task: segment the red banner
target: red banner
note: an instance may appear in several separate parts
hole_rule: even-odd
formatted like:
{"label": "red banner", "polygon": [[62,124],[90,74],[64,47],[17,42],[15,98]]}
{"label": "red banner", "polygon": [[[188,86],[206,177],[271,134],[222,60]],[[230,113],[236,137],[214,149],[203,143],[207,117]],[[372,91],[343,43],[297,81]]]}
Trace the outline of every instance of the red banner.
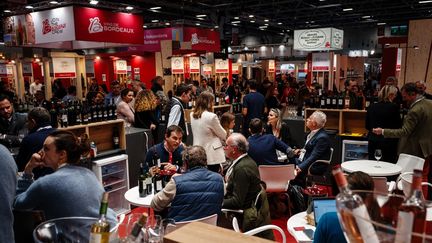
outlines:
{"label": "red banner", "polygon": [[172,40],[172,33],[173,28],[163,28],[161,29],[152,29],[144,30],[144,42],[145,50],[148,51],[159,51],[161,50],[160,41],[165,40]]}
{"label": "red banner", "polygon": [[218,31],[213,31],[209,29],[198,28],[190,27],[187,27],[183,28],[183,41],[186,42],[191,42],[192,48],[192,50],[199,50],[211,52],[220,52],[220,36]]}
{"label": "red banner", "polygon": [[144,43],[143,36],[144,36],[143,27],[143,18],[137,15],[124,13],[114,13],[107,11],[98,9],[82,7],[74,7],[75,29],[76,40],[91,41],[102,42],[119,43],[142,44]]}

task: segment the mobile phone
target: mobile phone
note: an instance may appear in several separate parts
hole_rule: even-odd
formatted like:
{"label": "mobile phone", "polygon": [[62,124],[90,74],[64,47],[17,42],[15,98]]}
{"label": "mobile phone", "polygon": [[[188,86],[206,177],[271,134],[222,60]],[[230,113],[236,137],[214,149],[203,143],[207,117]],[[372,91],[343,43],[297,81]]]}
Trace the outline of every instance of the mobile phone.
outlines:
{"label": "mobile phone", "polygon": [[304,229],[303,231],[306,235],[307,236],[312,240],[313,240],[314,236],[314,230],[312,229]]}

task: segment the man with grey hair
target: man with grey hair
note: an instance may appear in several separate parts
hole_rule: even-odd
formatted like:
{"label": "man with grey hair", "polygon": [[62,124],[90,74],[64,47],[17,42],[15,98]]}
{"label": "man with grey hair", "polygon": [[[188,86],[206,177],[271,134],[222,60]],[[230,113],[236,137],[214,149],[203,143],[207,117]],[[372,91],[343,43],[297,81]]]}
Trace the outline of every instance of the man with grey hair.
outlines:
{"label": "man with grey hair", "polygon": [[211,215],[220,213],[224,194],[224,185],[222,176],[207,169],[207,160],[206,153],[203,147],[199,146],[192,146],[187,148],[182,152],[183,166],[187,170],[184,174],[178,175],[173,175],[171,179],[162,191],[158,192],[152,199],[151,206],[155,211],[161,211],[167,208],[171,204],[166,217],[171,218],[178,222],[200,219]]}
{"label": "man with grey hair", "polygon": [[[18,155],[17,154],[16,162],[18,167],[18,171],[23,171],[27,163],[30,159],[33,154],[36,153],[42,149],[45,140],[49,134],[57,129],[51,127],[51,118],[49,112],[45,108],[41,107],[36,107],[29,111],[28,116],[27,125],[29,134],[22,139]],[[53,172],[53,170],[49,168],[35,168],[33,171],[35,179],[39,177]]]}
{"label": "man with grey hair", "polygon": [[[306,127],[311,131],[308,135],[303,149],[297,149],[294,153],[299,157],[290,159],[290,163],[295,163],[296,167],[297,175],[293,183],[304,187],[306,178],[309,168],[314,161],[321,160],[329,160],[331,153],[331,141],[324,128],[326,121],[326,115],[321,111],[315,111],[306,120]],[[323,175],[326,171],[326,164],[317,164],[310,168],[311,173],[315,175]]]}
{"label": "man with grey hair", "polygon": [[[226,188],[226,194],[223,201],[223,208],[238,210],[238,209],[243,210],[244,213],[241,226],[243,232],[268,224],[271,222],[267,198],[265,192],[261,194],[261,200],[256,207],[258,218],[252,219],[250,214],[246,213],[254,208],[255,200],[257,196],[262,190],[261,182],[257,164],[247,153],[249,145],[247,140],[241,133],[232,133],[227,139],[224,148],[225,156],[234,161],[228,169],[225,177],[227,185]],[[274,239],[273,232],[266,231],[256,235],[263,238]]]}

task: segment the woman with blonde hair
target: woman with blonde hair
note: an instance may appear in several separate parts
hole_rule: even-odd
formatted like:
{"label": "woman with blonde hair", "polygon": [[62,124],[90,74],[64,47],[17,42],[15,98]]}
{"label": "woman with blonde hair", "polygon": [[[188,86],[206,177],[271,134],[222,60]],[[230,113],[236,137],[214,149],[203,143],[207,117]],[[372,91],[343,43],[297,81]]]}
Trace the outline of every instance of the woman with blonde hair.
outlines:
{"label": "woman with blonde hair", "polygon": [[155,114],[157,105],[157,101],[156,97],[151,90],[143,90],[138,93],[135,99],[135,107],[134,126],[140,128],[151,129],[154,137],[156,140],[158,121]]}
{"label": "woman with blonde hair", "polygon": [[372,132],[372,129],[376,127],[385,127],[391,129],[397,129],[401,127],[402,123],[399,106],[394,101],[398,92],[397,88],[391,85],[383,86],[378,95],[378,103],[371,104],[367,110],[366,119],[366,129],[369,131],[368,136],[368,147],[369,159],[374,160],[374,154],[376,149],[381,149],[382,153],[382,161],[396,163],[397,161],[398,138],[385,138],[381,135],[377,135]]}
{"label": "woman with blonde hair", "polygon": [[219,119],[216,114],[212,112],[214,103],[214,98],[213,94],[207,91],[203,91],[198,97],[196,101],[196,105],[190,115],[191,124],[193,136],[193,145],[200,145],[205,149],[207,157],[207,168],[215,172],[220,172],[221,164],[226,161],[223,146],[226,136],[226,132],[220,123]]}
{"label": "woman with blonde hair", "polygon": [[280,110],[276,108],[271,108],[268,115],[268,120],[266,128],[266,133],[274,135],[276,137],[281,140],[286,144],[290,146],[293,146],[290,133],[289,128],[287,124],[283,122],[282,118],[282,114]]}

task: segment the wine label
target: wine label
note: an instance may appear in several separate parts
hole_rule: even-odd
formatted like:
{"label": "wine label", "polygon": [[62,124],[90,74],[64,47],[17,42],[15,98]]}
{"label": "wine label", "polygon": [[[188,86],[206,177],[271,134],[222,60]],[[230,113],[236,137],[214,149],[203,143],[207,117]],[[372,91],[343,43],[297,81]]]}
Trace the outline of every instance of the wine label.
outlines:
{"label": "wine label", "polygon": [[162,184],[162,180],[158,180],[157,182],[156,180],[156,191],[161,191],[163,189]]}
{"label": "wine label", "polygon": [[410,242],[411,240],[411,232],[413,227],[414,219],[414,214],[411,212],[407,212],[399,211],[398,215],[397,228],[396,232],[395,243],[401,243]]}
{"label": "wine label", "polygon": [[366,207],[364,204],[359,207],[355,209],[353,209],[352,213],[355,219],[361,235],[363,239],[363,242],[372,243],[379,243],[379,240],[375,230],[371,222],[370,223],[370,218]]}
{"label": "wine label", "polygon": [[109,241],[109,232],[104,232],[102,233],[91,233],[90,236],[89,243],[108,243]]}

